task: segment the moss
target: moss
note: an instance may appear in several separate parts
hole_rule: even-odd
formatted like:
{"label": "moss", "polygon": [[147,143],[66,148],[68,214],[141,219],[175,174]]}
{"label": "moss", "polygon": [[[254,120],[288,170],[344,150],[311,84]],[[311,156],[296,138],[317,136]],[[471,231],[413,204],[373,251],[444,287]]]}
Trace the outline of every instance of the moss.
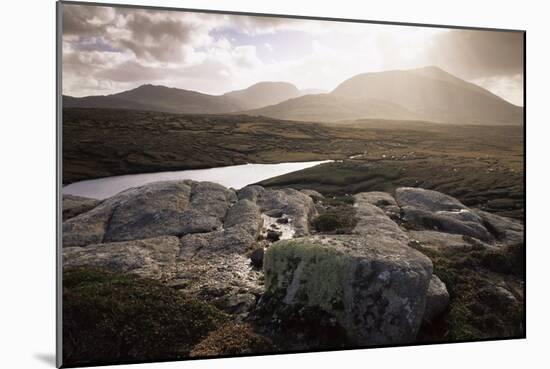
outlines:
{"label": "moss", "polygon": [[256,313],[260,316],[260,320],[268,320],[263,324],[270,326],[276,336],[289,337],[296,347],[286,346],[288,342],[279,343],[288,349],[301,348],[305,349],[334,348],[348,345],[346,330],[354,327],[340,327],[341,315],[345,315],[345,309],[351,302],[345,298],[351,294],[346,289],[352,288],[349,264],[351,259],[348,254],[310,242],[290,240],[279,242],[267,249],[264,261],[264,269],[266,292]]}
{"label": "moss", "polygon": [[356,212],[355,208],[353,206],[354,201],[352,196],[341,196],[337,197],[323,199],[320,215],[313,219],[311,224],[316,231],[322,233],[343,234],[350,233],[357,223]]}
{"label": "moss", "polygon": [[[264,259],[264,265],[265,285],[267,290],[276,293],[282,286],[289,293],[307,293],[307,296],[296,296],[313,305],[322,306],[327,303],[327,308],[331,308],[331,304],[342,299],[344,295],[344,288],[351,288],[351,285],[344,285],[344,281],[349,281],[348,271],[349,255],[313,243],[293,240],[279,242],[267,249]],[[335,299],[331,303],[327,301],[327,296],[331,296]],[[290,283],[294,283],[294,287],[289,287]]]}
{"label": "moss", "polygon": [[210,333],[192,349],[190,356],[195,357],[202,357],[228,355],[249,354],[259,354],[271,352],[275,349],[271,340],[254,332],[250,325],[242,324],[229,323]]}
{"label": "moss", "polygon": [[175,359],[187,356],[191,348],[207,333],[217,328],[227,320],[227,316],[215,308],[192,298],[187,297],[159,282],[125,274],[107,272],[97,269],[80,268],[64,271],[63,278],[63,356],[65,365],[81,365],[103,363]]}
{"label": "moss", "polygon": [[[410,244],[425,254],[432,260],[434,267],[434,273],[445,283],[450,296],[450,302],[449,307],[444,317],[446,328],[441,335],[424,337],[423,340],[436,341],[447,341],[514,337],[523,336],[523,309],[521,280],[512,273],[515,269],[499,264],[499,260],[509,260],[517,254],[517,247],[513,247],[496,250],[476,249],[475,244],[472,250],[436,249],[425,248],[420,245]],[[506,286],[507,290],[514,291],[516,302],[505,301],[495,288],[499,285]],[[421,336],[426,333],[421,331]]]}
{"label": "moss", "polygon": [[342,227],[342,223],[336,214],[329,213],[325,213],[318,216],[311,223],[318,232],[330,232],[334,231],[339,228]]}

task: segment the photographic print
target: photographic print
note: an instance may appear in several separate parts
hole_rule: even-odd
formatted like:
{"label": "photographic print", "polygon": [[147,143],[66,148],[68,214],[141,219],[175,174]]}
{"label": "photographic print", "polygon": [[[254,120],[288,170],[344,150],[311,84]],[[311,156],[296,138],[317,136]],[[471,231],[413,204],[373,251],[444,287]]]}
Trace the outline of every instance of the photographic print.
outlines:
{"label": "photographic print", "polygon": [[66,367],[196,359],[519,338],[525,338],[525,210],[524,31],[471,28],[103,4],[60,2],[58,6],[58,142],[60,193],[59,236],[58,340],[59,364]]}

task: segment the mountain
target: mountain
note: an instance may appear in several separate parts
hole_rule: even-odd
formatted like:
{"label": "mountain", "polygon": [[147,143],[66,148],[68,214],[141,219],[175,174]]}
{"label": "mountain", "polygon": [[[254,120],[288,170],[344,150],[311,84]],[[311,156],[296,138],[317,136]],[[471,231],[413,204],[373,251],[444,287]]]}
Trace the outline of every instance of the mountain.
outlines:
{"label": "mountain", "polygon": [[285,100],[299,96],[300,94],[299,90],[293,84],[285,82],[259,82],[245,89],[241,90],[232,91],[225,94],[223,96],[231,98],[237,101],[247,109],[253,109],[275,104],[279,103]]}
{"label": "mountain", "polygon": [[258,108],[264,106],[275,104],[288,99],[299,96],[300,92],[293,84],[282,82],[261,82],[242,90],[229,92],[220,96],[200,93],[195,91],[151,85],[143,85],[134,89],[115,94],[100,96],[90,96],[78,98],[64,95],[63,107],[98,108],[117,108],[122,109],[159,111],[171,113],[212,114],[226,113]]}
{"label": "mountain", "polygon": [[513,105],[479,86],[463,80],[437,67],[358,74],[343,82],[330,93],[312,94],[315,90],[298,90],[293,84],[284,82],[260,82],[242,90],[232,91],[222,95],[210,95],[188,90],[150,85],[144,85],[128,91],[110,95],[78,97],[63,96],[63,107],[106,108],[159,111],[171,113],[210,114],[241,113],[251,115],[260,115],[280,119],[310,121],[332,121],[366,119],[418,120],[446,123],[492,125],[523,125],[523,108]]}
{"label": "mountain", "polygon": [[361,99],[340,97],[330,94],[317,94],[313,95],[306,95],[292,99],[287,100],[278,104],[244,112],[249,115],[259,115],[279,119],[305,121],[321,121],[326,122],[344,120],[352,120],[364,117],[383,119],[387,119],[406,120],[419,118],[412,112],[398,105],[385,101],[374,99]]}
{"label": "mountain", "polygon": [[307,95],[262,108],[244,112],[253,115],[262,115],[279,119],[331,121],[373,118],[380,119],[423,120],[444,123],[492,125],[521,125],[523,121],[523,108],[511,104],[481,87],[458,78],[436,67],[426,67],[418,69],[359,74],[343,82],[328,94]]}
{"label": "mountain", "polygon": [[480,124],[485,125],[508,124],[522,124],[523,118],[523,109],[510,103],[480,87],[456,77],[434,66],[411,70],[399,70],[375,73],[366,73],[354,76],[340,84],[331,94],[343,98],[356,98],[364,99],[375,98],[397,104],[404,108],[414,112],[426,120],[447,123]]}
{"label": "mountain", "polygon": [[63,107],[109,108],[114,108],[138,110],[148,110],[175,113],[206,114],[226,113],[246,109],[246,105],[241,105],[237,100],[224,96],[217,96],[205,94],[193,91],[162,86],[147,85],[143,85],[134,89],[115,94],[102,96],[91,96],[78,98],[67,96],[63,96]]}

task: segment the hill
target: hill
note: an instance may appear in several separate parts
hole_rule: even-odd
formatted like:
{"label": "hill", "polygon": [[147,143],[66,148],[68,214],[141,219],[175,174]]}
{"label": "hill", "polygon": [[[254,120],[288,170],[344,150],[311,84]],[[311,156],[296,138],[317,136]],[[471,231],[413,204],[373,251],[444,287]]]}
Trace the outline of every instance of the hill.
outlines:
{"label": "hill", "polygon": [[296,97],[300,95],[300,91],[293,84],[284,82],[259,82],[245,89],[229,92],[223,95],[224,96],[234,99],[247,109],[253,109],[265,106],[276,104],[288,99]]}
{"label": "hill", "polygon": [[333,121],[359,119],[383,119],[424,120],[443,123],[487,125],[523,125],[523,108],[511,104],[487,90],[452,75],[435,66],[418,69],[359,74],[343,82],[328,94],[308,95],[263,108],[244,112],[251,115],[262,115],[279,119]]}
{"label": "hill", "polygon": [[211,95],[189,90],[147,84],[124,92],[108,95],[79,97],[63,96],[63,108],[101,108],[157,111],[171,113],[200,114],[215,114],[235,112],[275,104],[294,97],[299,96],[300,92],[293,84],[282,82],[261,82],[242,90],[229,92],[223,95]]}
{"label": "hill", "polygon": [[64,96],[63,104],[64,108],[102,108],[159,111],[171,113],[188,113],[193,114],[210,113],[212,114],[237,111],[247,107],[242,105],[237,101],[231,98],[224,96],[217,96],[200,93],[195,91],[151,85],[143,85],[134,89],[115,94],[102,96],[91,96],[79,98]]}

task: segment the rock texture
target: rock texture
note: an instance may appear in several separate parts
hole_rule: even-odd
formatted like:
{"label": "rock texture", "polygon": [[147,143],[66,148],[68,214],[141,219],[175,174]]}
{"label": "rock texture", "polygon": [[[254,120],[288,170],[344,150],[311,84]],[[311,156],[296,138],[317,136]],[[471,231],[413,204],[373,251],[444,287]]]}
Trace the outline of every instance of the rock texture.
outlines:
{"label": "rock texture", "polygon": [[350,340],[359,345],[400,343],[413,341],[423,319],[426,294],[432,273],[432,263],[426,256],[399,242],[389,243],[358,236],[333,236],[327,237],[313,236],[278,242],[268,249],[264,258],[265,287],[268,292],[283,304],[311,307],[318,307],[334,316],[347,333]]}
{"label": "rock texture", "polygon": [[106,243],[90,245],[83,247],[71,247],[63,249],[63,261],[64,267],[81,266],[88,266],[99,267],[118,272],[131,272],[143,276],[153,278],[158,278],[169,273],[175,264],[177,254],[179,250],[179,241],[177,237],[165,236],[155,238],[112,243]]}
{"label": "rock texture", "polygon": [[90,198],[71,195],[63,195],[62,202],[62,217],[64,222],[66,220],[88,211],[92,209],[100,203],[100,200]]}
{"label": "rock texture", "polygon": [[435,191],[418,188],[403,187],[396,190],[395,195],[397,202],[400,207],[403,214],[403,220],[408,227],[415,229],[424,229],[439,230],[447,233],[460,234],[477,238],[481,240],[490,241],[493,237],[483,224],[483,221],[481,217],[454,198]]}
{"label": "rock texture", "polygon": [[295,230],[295,236],[298,237],[310,234],[309,222],[317,213],[313,201],[311,197],[299,191],[289,188],[277,190],[269,190],[259,186],[249,186],[239,191],[239,199],[247,199],[256,203],[260,208],[262,212],[272,217],[279,218],[285,216],[292,225]]}
{"label": "rock texture", "polygon": [[358,220],[356,226],[352,232],[374,238],[378,238],[387,242],[397,242],[404,243],[408,242],[408,238],[404,231],[380,208],[372,204],[364,193],[354,196],[355,200],[356,216]]}
{"label": "rock texture", "polygon": [[441,314],[448,306],[450,297],[445,284],[443,283],[437,275],[433,274],[430,280],[426,296],[426,302],[424,314],[423,320],[430,322],[434,318]]}
{"label": "rock texture", "polygon": [[518,221],[513,219],[504,217],[479,210],[475,210],[475,213],[480,216],[486,228],[492,232],[498,240],[508,244],[520,243],[523,242],[524,230],[524,225]]}
{"label": "rock texture", "polygon": [[[185,295],[193,296],[214,305],[240,320],[252,319],[263,310],[258,301],[270,301],[265,305],[275,309],[268,318],[284,319],[286,313],[293,315],[289,322],[274,321],[277,326],[287,327],[309,318],[343,336],[355,345],[375,345],[414,342],[423,320],[429,322],[446,311],[450,298],[445,283],[432,273],[432,261],[419,251],[436,258],[453,257],[453,265],[480,254],[477,266],[510,275],[501,289],[485,288],[479,294],[491,302],[490,296],[503,303],[519,305],[521,265],[517,260],[523,250],[523,225],[519,222],[467,207],[454,198],[438,192],[415,188],[398,188],[394,196],[381,192],[365,192],[353,195],[354,205],[341,208],[352,210],[354,222],[344,234],[311,234],[310,224],[319,211],[326,211],[319,200],[324,197],[313,190],[268,189],[255,185],[235,191],[213,183],[184,180],[153,183],[127,190],[102,201],[68,196],[64,197],[63,262],[65,267],[91,266],[158,279]],[[319,337],[319,332],[314,331],[303,337]]]}

